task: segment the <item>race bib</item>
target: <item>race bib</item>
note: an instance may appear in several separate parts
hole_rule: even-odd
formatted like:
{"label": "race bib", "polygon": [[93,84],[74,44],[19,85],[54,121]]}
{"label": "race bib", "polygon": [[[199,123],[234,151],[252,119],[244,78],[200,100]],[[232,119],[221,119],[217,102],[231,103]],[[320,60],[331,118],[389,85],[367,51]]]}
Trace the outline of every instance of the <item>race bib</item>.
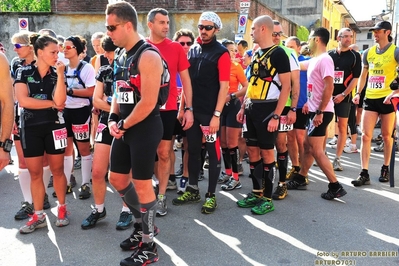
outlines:
{"label": "race bib", "polygon": [[76,125],[72,125],[72,130],[74,134],[75,139],[78,140],[85,140],[89,139],[90,136],[89,131],[89,125],[88,123],[86,124]]}
{"label": "race bib", "polygon": [[105,124],[99,123],[98,127],[97,128],[95,140],[97,142],[101,142],[102,140],[103,135],[103,131],[107,126]]}
{"label": "race bib", "polygon": [[243,123],[242,132],[247,132],[248,130],[246,123],[246,117],[244,114]]}
{"label": "race bib", "polygon": [[368,80],[368,88],[375,89],[381,89],[385,88],[385,81],[386,77],[384,76],[370,76]]}
{"label": "race bib", "polygon": [[204,135],[206,142],[211,143],[215,142],[217,138],[217,134],[216,133],[212,134],[210,134],[209,130],[209,126],[204,126],[200,125],[202,131]]}
{"label": "race bib", "polygon": [[334,84],[343,84],[344,78],[344,71],[334,71]]}
{"label": "race bib", "polygon": [[313,121],[313,119],[309,119],[309,123],[307,131],[307,135],[310,136],[311,136],[311,135],[313,132],[315,128]]}
{"label": "race bib", "polygon": [[285,132],[293,130],[293,124],[287,124],[288,118],[287,120],[287,116],[280,116],[280,120],[279,129],[280,132]]}
{"label": "race bib", "polygon": [[66,128],[60,128],[62,129],[53,130],[52,132],[54,144],[54,146],[56,150],[63,149],[67,147],[67,132]]}
{"label": "race bib", "polygon": [[128,91],[124,92],[118,92],[117,95],[117,103],[120,104],[134,104],[134,98],[133,91]]}
{"label": "race bib", "polygon": [[313,84],[309,83],[307,85],[307,93],[308,99],[312,99]]}

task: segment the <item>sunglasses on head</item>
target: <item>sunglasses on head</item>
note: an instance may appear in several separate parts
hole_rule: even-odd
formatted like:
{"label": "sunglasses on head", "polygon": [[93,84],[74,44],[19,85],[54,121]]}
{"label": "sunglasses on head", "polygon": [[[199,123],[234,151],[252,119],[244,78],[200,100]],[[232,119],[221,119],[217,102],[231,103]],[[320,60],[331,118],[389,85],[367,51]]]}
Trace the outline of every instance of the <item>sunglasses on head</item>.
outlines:
{"label": "sunglasses on head", "polygon": [[180,46],[186,46],[184,45],[190,46],[194,43],[192,42],[178,42],[182,45]]}
{"label": "sunglasses on head", "polygon": [[64,46],[61,47],[65,50],[68,50],[76,48],[75,46],[64,45]]}
{"label": "sunglasses on head", "polygon": [[201,30],[206,29],[204,30],[209,31],[215,28],[217,28],[213,25],[198,25],[198,29]]}
{"label": "sunglasses on head", "polygon": [[273,32],[272,35],[274,37],[280,36],[284,33],[281,31],[279,32]]}
{"label": "sunglasses on head", "polygon": [[14,46],[16,49],[20,49],[20,48],[29,46],[29,44],[25,44],[15,43]]}
{"label": "sunglasses on head", "polygon": [[118,26],[122,24],[116,24],[114,25],[106,25],[106,29],[110,32],[111,32],[115,31]]}

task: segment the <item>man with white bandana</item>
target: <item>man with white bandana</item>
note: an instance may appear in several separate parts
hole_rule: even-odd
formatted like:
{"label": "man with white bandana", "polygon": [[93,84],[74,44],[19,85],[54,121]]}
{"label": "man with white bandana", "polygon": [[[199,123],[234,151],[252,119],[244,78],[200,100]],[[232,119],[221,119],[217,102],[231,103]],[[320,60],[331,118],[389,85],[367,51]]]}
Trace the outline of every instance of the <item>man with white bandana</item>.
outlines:
{"label": "man with white bandana", "polygon": [[189,158],[188,164],[189,174],[189,184],[184,194],[172,201],[174,205],[182,205],[188,203],[199,202],[201,199],[198,186],[198,177],[200,169],[201,138],[205,135],[206,142],[206,146],[209,156],[209,179],[208,190],[205,196],[205,202],[202,207],[201,212],[206,214],[213,213],[217,206],[215,192],[220,171],[221,158],[219,134],[218,133],[220,125],[220,116],[224,106],[227,93],[230,76],[230,57],[227,49],[216,40],[216,33],[222,29],[222,23],[219,16],[213,12],[203,12],[199,18],[198,29],[199,36],[196,44],[191,47],[188,54],[188,58],[190,63],[189,72],[191,80],[193,93],[192,106],[194,117],[194,122],[192,127],[187,130],[187,134]]}

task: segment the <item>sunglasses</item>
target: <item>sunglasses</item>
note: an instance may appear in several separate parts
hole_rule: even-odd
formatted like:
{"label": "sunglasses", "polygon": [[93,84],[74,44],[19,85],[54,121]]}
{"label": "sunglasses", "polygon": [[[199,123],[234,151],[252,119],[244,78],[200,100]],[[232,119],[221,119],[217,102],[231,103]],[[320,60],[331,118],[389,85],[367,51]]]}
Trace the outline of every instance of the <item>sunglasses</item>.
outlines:
{"label": "sunglasses", "polygon": [[185,46],[185,45],[189,46],[193,45],[193,42],[178,42],[182,45],[180,46]]}
{"label": "sunglasses", "polygon": [[63,50],[70,50],[76,48],[75,46],[64,45],[63,47],[62,45]]}
{"label": "sunglasses", "polygon": [[120,24],[116,24],[114,25],[106,25],[106,29],[110,32],[112,32],[116,30],[119,25],[122,25]]}
{"label": "sunglasses", "polygon": [[274,37],[280,36],[284,33],[281,31],[279,32],[273,32],[272,35]]}
{"label": "sunglasses", "polygon": [[25,44],[15,43],[14,46],[16,49],[20,49],[20,48],[29,46],[29,44]]}
{"label": "sunglasses", "polygon": [[215,28],[217,28],[213,25],[198,25],[198,29],[201,30],[206,29],[204,30],[209,31]]}

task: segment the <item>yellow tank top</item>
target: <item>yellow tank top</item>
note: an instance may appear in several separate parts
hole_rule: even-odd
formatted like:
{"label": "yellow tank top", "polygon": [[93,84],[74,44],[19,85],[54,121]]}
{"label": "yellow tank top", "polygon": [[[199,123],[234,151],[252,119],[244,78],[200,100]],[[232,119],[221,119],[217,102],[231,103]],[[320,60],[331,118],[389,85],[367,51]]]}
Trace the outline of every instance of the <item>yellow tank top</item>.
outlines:
{"label": "yellow tank top", "polygon": [[375,46],[371,47],[368,52],[367,57],[367,61],[369,64],[369,75],[365,98],[376,99],[385,97],[391,93],[390,84],[395,79],[396,75],[396,69],[397,63],[394,55],[396,46],[392,44],[383,54],[377,54],[376,49],[378,48]]}

